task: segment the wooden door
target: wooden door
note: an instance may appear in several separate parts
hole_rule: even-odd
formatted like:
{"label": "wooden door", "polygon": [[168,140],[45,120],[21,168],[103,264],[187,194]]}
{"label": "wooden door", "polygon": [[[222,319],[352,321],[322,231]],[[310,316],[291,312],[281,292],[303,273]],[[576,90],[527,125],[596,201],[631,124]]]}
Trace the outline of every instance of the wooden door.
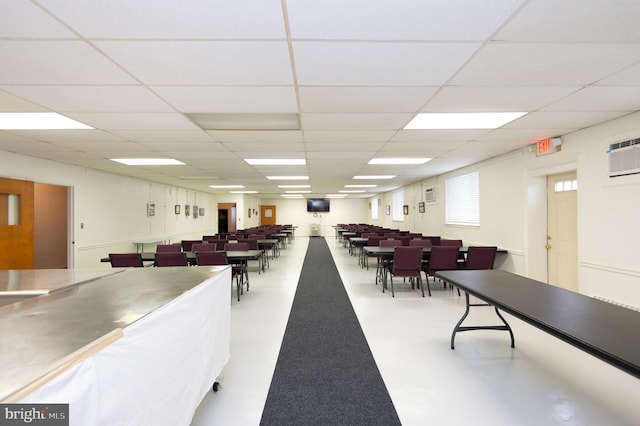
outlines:
{"label": "wooden door", "polygon": [[34,188],[34,269],[60,269],[67,268],[68,264],[67,252],[68,248],[68,188],[63,186],[35,183]]}
{"label": "wooden door", "polygon": [[276,225],[276,205],[264,205],[260,207],[260,224],[264,226],[265,225]]}
{"label": "wooden door", "polygon": [[33,269],[34,265],[34,182],[0,178],[0,208],[3,212],[0,216],[0,269]]}
{"label": "wooden door", "polygon": [[[218,232],[227,232],[231,233],[236,232],[237,228],[236,223],[236,203],[218,203]],[[224,227],[224,222],[221,227],[221,224],[222,221],[226,222],[226,230],[222,230]]]}
{"label": "wooden door", "polygon": [[547,245],[548,283],[577,292],[579,290],[578,279],[577,238],[577,181],[575,172],[547,176],[548,224]]}

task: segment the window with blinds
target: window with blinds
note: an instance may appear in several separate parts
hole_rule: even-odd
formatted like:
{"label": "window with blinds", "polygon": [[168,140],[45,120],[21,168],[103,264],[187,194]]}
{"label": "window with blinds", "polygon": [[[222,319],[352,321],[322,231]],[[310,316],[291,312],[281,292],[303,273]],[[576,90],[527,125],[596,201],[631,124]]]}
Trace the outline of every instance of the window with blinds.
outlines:
{"label": "window with blinds", "polygon": [[404,221],[404,213],[403,209],[404,203],[404,192],[400,191],[393,194],[393,210],[392,217],[394,221]]}
{"label": "window with blinds", "polygon": [[371,218],[374,219],[378,219],[379,211],[379,207],[380,199],[378,198],[374,198],[371,203]]}
{"label": "window with blinds", "polygon": [[480,226],[479,191],[479,171],[473,172],[449,178],[445,182],[446,224],[459,225],[476,226]]}

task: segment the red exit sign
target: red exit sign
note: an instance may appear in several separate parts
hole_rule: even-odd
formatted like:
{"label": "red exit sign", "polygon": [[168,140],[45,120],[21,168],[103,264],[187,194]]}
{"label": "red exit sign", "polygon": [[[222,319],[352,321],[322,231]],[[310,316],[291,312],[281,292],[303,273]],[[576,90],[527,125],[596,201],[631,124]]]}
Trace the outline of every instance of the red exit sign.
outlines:
{"label": "red exit sign", "polygon": [[547,139],[536,142],[536,152],[537,156],[553,153],[559,150],[560,146],[560,138],[553,138],[551,139]]}

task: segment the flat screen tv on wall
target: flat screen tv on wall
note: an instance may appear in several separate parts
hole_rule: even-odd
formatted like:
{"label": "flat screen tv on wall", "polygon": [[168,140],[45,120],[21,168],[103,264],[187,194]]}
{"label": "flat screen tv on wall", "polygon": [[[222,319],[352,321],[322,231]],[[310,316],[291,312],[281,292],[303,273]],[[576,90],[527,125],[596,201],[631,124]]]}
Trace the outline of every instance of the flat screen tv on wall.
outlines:
{"label": "flat screen tv on wall", "polygon": [[330,201],[327,199],[307,199],[307,212],[330,212]]}

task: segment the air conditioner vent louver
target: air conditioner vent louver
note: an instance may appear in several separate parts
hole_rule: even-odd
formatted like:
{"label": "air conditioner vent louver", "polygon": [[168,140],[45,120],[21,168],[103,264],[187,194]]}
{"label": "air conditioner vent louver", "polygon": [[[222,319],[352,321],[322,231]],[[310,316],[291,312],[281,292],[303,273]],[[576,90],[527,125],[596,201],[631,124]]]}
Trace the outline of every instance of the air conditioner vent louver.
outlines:
{"label": "air conditioner vent louver", "polygon": [[619,142],[609,145],[609,148],[607,152],[609,156],[609,176],[612,177],[640,173],[640,138],[636,138]]}
{"label": "air conditioner vent louver", "polygon": [[425,201],[428,202],[435,202],[436,200],[436,190],[433,186],[432,188],[427,188],[425,191]]}

